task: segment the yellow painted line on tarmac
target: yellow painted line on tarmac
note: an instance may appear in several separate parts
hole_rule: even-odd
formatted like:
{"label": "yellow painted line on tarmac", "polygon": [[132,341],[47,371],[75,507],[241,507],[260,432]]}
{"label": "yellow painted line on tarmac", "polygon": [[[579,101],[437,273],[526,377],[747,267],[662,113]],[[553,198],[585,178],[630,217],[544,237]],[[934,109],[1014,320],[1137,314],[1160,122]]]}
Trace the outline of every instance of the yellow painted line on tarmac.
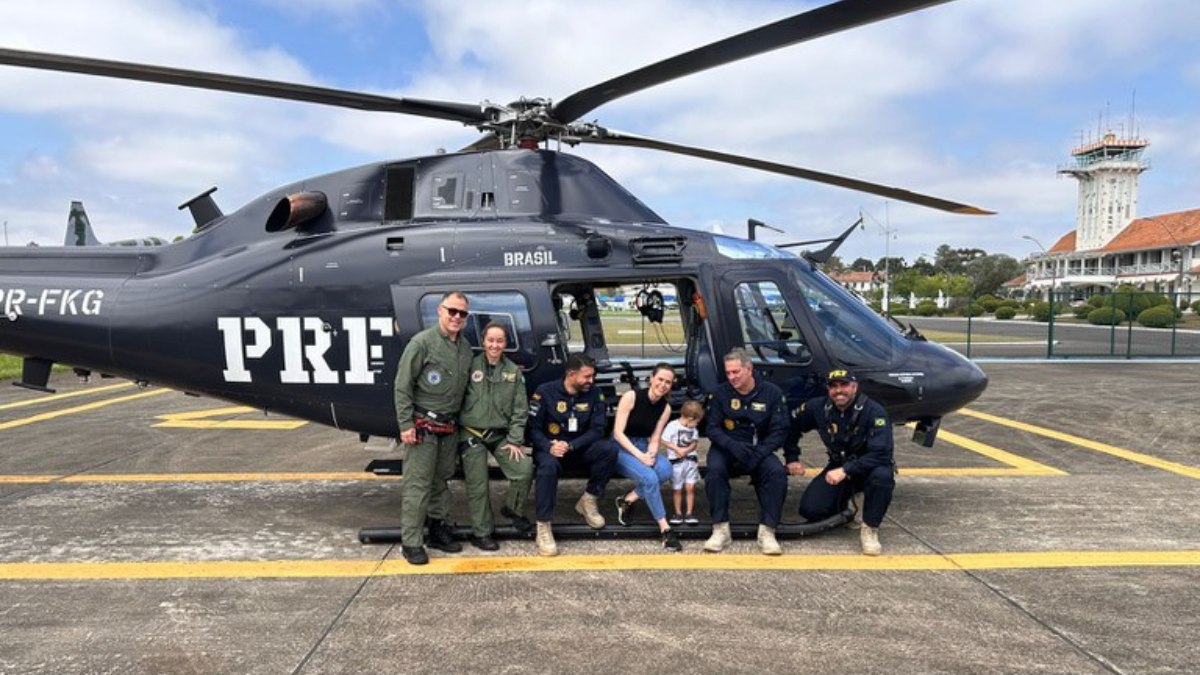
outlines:
{"label": "yellow painted line on tarmac", "polygon": [[355,472],[288,472],[256,473],[153,473],[131,474],[15,475],[0,475],[0,484],[41,483],[49,483],[56,482],[78,484],[101,483],[127,483],[232,482],[341,481],[380,480],[400,479],[398,475],[379,475],[369,472],[357,471]]}
{"label": "yellow painted line on tarmac", "polygon": [[258,412],[257,409],[244,406],[229,407],[160,415],[155,418],[164,421],[151,426],[159,428],[227,429],[260,430],[291,430],[305,426],[308,422],[301,420],[213,420],[207,418]]}
{"label": "yellow painted line on tarmac", "polygon": [[1047,428],[964,408],[958,411],[960,414],[1050,438],[1141,464],[1149,466],[1195,479],[1200,479],[1200,468],[1181,464],[1122,448]]}
{"label": "yellow painted line on tarmac", "polygon": [[1172,551],[1066,551],[896,555],[873,557],[857,555],[786,555],[782,556],[685,554],[681,555],[594,555],[546,557],[529,556],[489,557],[436,557],[426,566],[412,566],[400,559],[376,560],[323,560],[164,562],[70,562],[0,563],[0,581],[31,580],[106,580],[336,578],[553,572],[669,570],[772,571],[946,571],[1017,569],[1067,569],[1111,567],[1181,567],[1200,566],[1200,550]]}
{"label": "yellow painted line on tarmac", "polygon": [[41,396],[0,405],[0,410],[10,409],[46,403],[74,397],[97,394],[121,388],[133,386],[133,383],[126,382],[98,387],[91,387],[69,392]]}
{"label": "yellow painted line on tarmac", "polygon": [[[938,433],[939,440],[982,455],[1007,466],[1002,467],[929,467],[899,468],[899,474],[904,476],[1002,477],[1025,476],[1054,476],[1069,475],[1062,471],[990,445],[941,429]],[[915,425],[907,424],[910,428]]]}
{"label": "yellow painted line on tarmac", "polygon": [[170,389],[155,389],[134,394],[98,401],[69,408],[51,411],[28,417],[0,423],[0,431],[53,419],[64,416],[93,410],[117,404],[158,395],[170,392]]}

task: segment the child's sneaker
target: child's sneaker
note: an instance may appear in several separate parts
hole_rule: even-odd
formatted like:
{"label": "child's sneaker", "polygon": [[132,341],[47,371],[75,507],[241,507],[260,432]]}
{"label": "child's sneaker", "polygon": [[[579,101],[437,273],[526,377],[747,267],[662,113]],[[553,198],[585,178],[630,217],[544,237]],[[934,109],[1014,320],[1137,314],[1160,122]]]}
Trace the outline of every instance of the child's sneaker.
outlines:
{"label": "child's sneaker", "polygon": [[691,526],[699,525],[699,519],[692,514],[687,514],[683,521],[686,525]]}
{"label": "child's sneaker", "polygon": [[682,551],[682,546],[677,533],[673,529],[669,529],[662,533],[663,544],[664,548],[670,551],[677,552]]}
{"label": "child's sneaker", "polygon": [[685,521],[684,516],[678,513],[674,513],[668,520],[668,523],[672,526],[678,526],[684,524]]}

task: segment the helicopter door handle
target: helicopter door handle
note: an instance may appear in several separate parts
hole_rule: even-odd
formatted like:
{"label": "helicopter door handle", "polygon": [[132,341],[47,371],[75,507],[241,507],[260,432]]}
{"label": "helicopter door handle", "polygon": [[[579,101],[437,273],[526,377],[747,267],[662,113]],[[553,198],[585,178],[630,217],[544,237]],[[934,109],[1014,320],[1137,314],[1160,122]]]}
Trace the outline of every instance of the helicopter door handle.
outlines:
{"label": "helicopter door handle", "polygon": [[559,355],[559,349],[561,343],[558,335],[551,333],[541,342],[541,346],[550,349],[550,363],[557,365],[563,363],[565,359],[565,350],[561,357]]}

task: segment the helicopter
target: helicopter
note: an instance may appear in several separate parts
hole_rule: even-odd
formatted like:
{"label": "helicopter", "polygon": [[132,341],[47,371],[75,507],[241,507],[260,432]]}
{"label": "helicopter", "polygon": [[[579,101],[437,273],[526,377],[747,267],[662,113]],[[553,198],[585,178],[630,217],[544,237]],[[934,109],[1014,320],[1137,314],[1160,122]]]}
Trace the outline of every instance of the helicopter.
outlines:
{"label": "helicopter", "polygon": [[0,350],[24,357],[20,386],[47,392],[52,364],[68,364],[82,377],[99,372],[284,414],[359,434],[360,438],[397,436],[391,387],[400,353],[413,334],[436,322],[436,306],[445,291],[459,290],[469,297],[471,314],[464,333],[474,349],[487,322],[501,323],[508,332],[508,356],[524,370],[529,389],[562,376],[567,356],[580,351],[595,359],[600,387],[637,386],[652,364],[610,341],[598,298],[613,288],[637,288],[636,312],[652,327],[671,315],[682,336],[668,355],[681,374],[679,396],[697,396],[721,383],[723,355],[737,347],[751,352],[758,375],[781,386],[792,401],[821,392],[823,373],[835,368],[853,368],[864,391],[886,407],[894,423],[916,422],[915,440],[932,446],[942,418],[977,398],[988,385],[983,371],[955,351],[893,327],[819,268],[851,229],[817,254],[798,254],[748,238],[672,226],[593,163],[562,150],[562,145],[599,144],[680,154],[795,177],[961,214],[989,214],[977,207],[877,183],[618,131],[582,118],[615,99],[710,68],[946,2],[942,0],[839,0],[626,73],[562,98],[522,98],[507,105],[401,98],[194,70],[1,48],[0,65],[84,74],[438,119],[473,127],[483,135],[459,151],[368,164],[297,181],[270,191],[231,213],[222,212],[209,189],[183,203],[196,225],[190,237],[157,247],[89,246],[0,248]]}

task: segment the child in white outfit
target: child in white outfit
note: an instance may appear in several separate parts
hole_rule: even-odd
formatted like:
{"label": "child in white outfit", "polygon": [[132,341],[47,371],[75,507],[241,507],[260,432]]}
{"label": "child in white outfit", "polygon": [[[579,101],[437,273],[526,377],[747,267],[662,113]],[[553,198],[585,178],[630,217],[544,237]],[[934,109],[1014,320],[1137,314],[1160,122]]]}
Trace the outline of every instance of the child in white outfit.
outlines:
{"label": "child in white outfit", "polygon": [[[696,525],[700,522],[694,515],[695,486],[699,481],[698,456],[696,452],[699,436],[697,427],[704,415],[704,408],[699,401],[689,400],[683,404],[679,418],[669,423],[663,431],[660,442],[668,451],[667,455],[672,467],[672,479],[674,506],[674,513],[669,519],[670,525]],[[683,511],[683,497],[686,492],[686,512]]]}

